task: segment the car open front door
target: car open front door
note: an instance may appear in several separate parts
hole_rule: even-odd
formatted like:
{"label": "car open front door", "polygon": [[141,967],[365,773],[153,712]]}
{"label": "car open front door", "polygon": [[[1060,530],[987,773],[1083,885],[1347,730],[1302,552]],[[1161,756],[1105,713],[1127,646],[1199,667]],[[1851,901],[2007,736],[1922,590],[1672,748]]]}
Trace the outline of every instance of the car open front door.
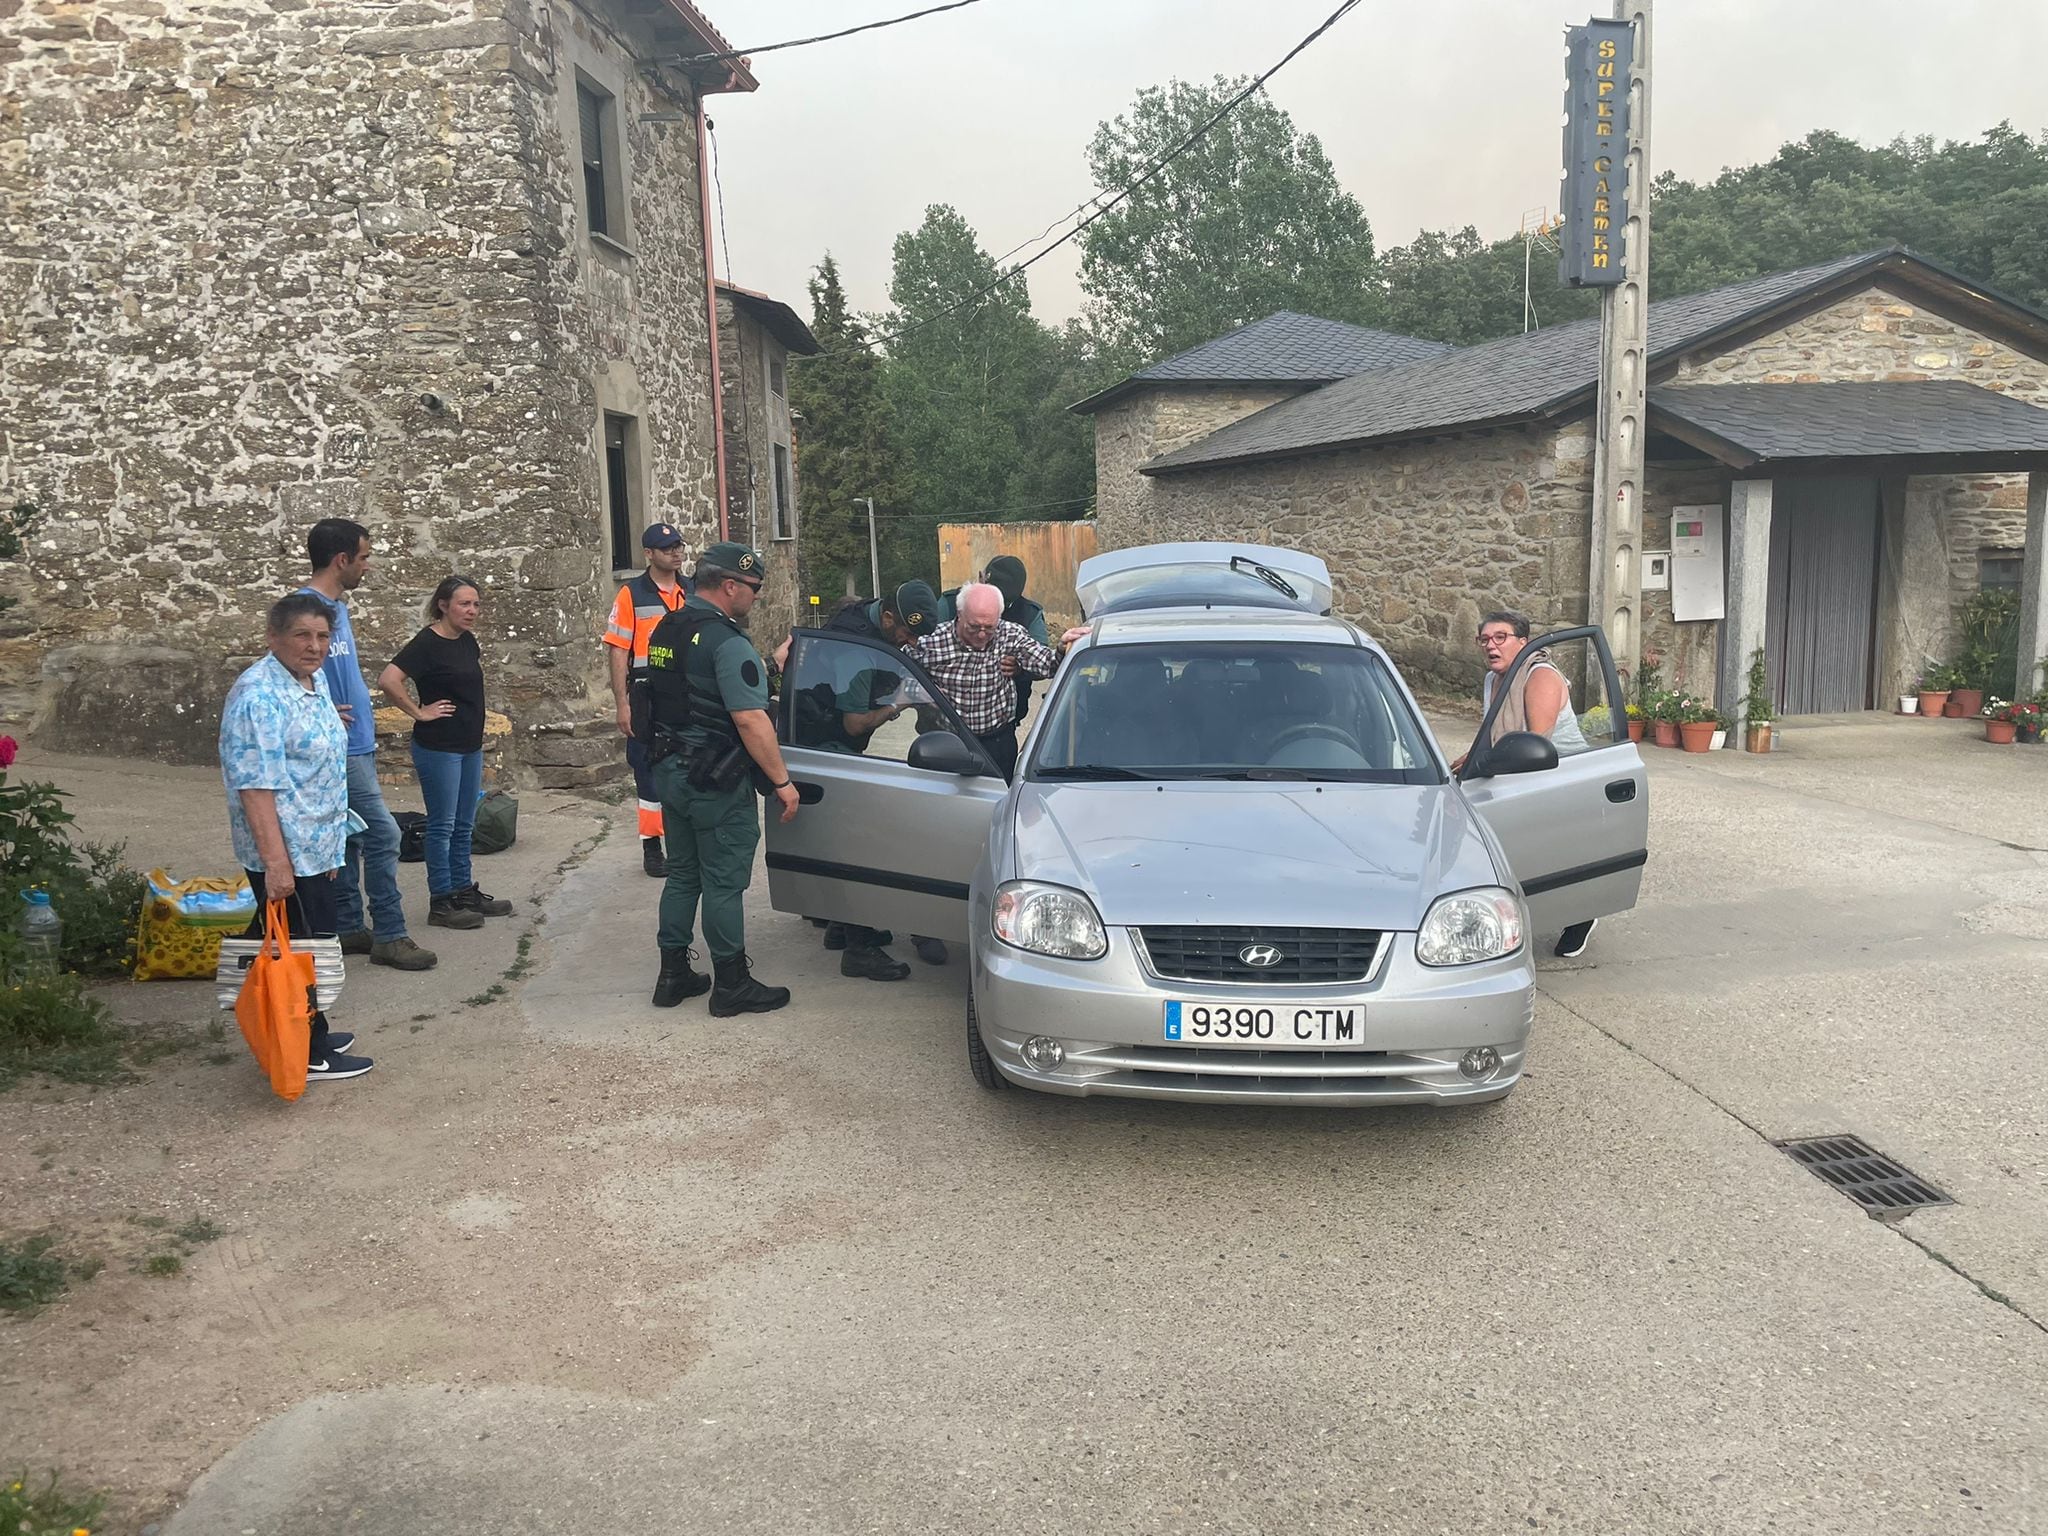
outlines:
{"label": "car open front door", "polygon": [[[985,848],[992,814],[1009,788],[915,661],[882,643],[835,631],[799,630],[794,634],[777,714],[778,739],[801,802],[797,818],[784,825],[769,804],[765,835],[771,902],[780,911],[941,938],[966,938],[969,882]],[[912,751],[922,731],[953,737]],[[945,768],[912,766],[912,757],[949,761]]]}
{"label": "car open front door", "polygon": [[[1557,632],[1531,641],[1501,678],[1459,777],[1466,797],[1494,832],[1527,899],[1536,931],[1552,935],[1573,924],[1630,909],[1636,903],[1647,853],[1647,776],[1638,748],[1629,740],[1622,692],[1605,635],[1596,625]],[[1511,738],[1506,753],[1483,749],[1515,680],[1532,662],[1549,659],[1570,683],[1569,701],[1587,722],[1581,745],[1561,720],[1555,766],[1526,767],[1533,758],[1517,753]],[[1502,759],[1520,755],[1522,772]]]}

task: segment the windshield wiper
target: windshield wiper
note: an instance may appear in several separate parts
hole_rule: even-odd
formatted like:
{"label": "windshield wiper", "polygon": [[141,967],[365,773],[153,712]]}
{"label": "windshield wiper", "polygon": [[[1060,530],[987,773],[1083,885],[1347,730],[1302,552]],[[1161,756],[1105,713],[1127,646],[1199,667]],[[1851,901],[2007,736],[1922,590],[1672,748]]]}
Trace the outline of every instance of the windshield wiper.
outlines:
{"label": "windshield wiper", "polygon": [[1190,777],[1206,780],[1276,782],[1356,782],[1347,771],[1317,771],[1288,767],[1257,766],[1242,769],[1195,774]]}
{"label": "windshield wiper", "polygon": [[1037,769],[1034,776],[1041,779],[1084,780],[1149,780],[1157,776],[1124,767],[1098,764],[1084,764],[1061,767],[1042,767]]}

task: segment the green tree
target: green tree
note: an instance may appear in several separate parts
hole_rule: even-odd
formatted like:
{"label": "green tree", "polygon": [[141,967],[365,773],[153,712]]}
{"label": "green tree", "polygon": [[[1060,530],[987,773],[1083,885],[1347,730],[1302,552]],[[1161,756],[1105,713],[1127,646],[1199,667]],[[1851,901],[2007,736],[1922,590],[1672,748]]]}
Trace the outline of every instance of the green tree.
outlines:
{"label": "green tree", "polygon": [[[1380,310],[1372,232],[1358,202],[1340,188],[1319,139],[1296,128],[1289,115],[1261,92],[1254,94],[1131,196],[1082,232],[1081,278],[1102,343],[1119,359],[1140,364],[1188,348],[1281,309],[1360,323],[1374,323]],[[1099,125],[1086,153],[1095,185],[1109,190],[1127,185],[1243,88],[1247,81],[1219,78],[1207,85],[1176,81],[1140,92],[1131,111]]]}
{"label": "green tree", "polygon": [[791,404],[804,418],[802,453],[803,514],[801,560],[804,584],[823,595],[864,591],[869,581],[866,512],[857,502],[872,495],[879,510],[898,501],[897,460],[885,399],[882,360],[872,347],[866,325],[849,311],[836,264],[828,253],[808,284],[813,307],[812,330],[822,349],[816,356],[791,360]]}

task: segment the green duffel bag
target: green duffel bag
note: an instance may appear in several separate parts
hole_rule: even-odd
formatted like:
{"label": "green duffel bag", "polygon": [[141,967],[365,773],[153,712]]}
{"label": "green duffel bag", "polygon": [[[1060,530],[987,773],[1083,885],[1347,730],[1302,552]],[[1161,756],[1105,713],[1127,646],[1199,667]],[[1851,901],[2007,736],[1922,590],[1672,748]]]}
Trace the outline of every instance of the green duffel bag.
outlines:
{"label": "green duffel bag", "polygon": [[486,793],[478,804],[472,839],[472,853],[480,855],[501,852],[512,847],[516,840],[518,801],[511,793],[501,789],[492,789]]}

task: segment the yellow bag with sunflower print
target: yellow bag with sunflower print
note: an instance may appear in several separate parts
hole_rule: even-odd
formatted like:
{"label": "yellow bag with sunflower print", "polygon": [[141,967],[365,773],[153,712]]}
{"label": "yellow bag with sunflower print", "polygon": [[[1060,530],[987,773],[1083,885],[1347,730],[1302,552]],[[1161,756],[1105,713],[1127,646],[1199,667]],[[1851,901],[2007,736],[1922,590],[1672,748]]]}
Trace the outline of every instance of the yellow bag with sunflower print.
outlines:
{"label": "yellow bag with sunflower print", "polygon": [[245,931],[257,913],[253,892],[245,876],[177,880],[159,868],[149,874],[139,925],[134,975],[137,980],[212,978],[216,974],[221,938]]}

